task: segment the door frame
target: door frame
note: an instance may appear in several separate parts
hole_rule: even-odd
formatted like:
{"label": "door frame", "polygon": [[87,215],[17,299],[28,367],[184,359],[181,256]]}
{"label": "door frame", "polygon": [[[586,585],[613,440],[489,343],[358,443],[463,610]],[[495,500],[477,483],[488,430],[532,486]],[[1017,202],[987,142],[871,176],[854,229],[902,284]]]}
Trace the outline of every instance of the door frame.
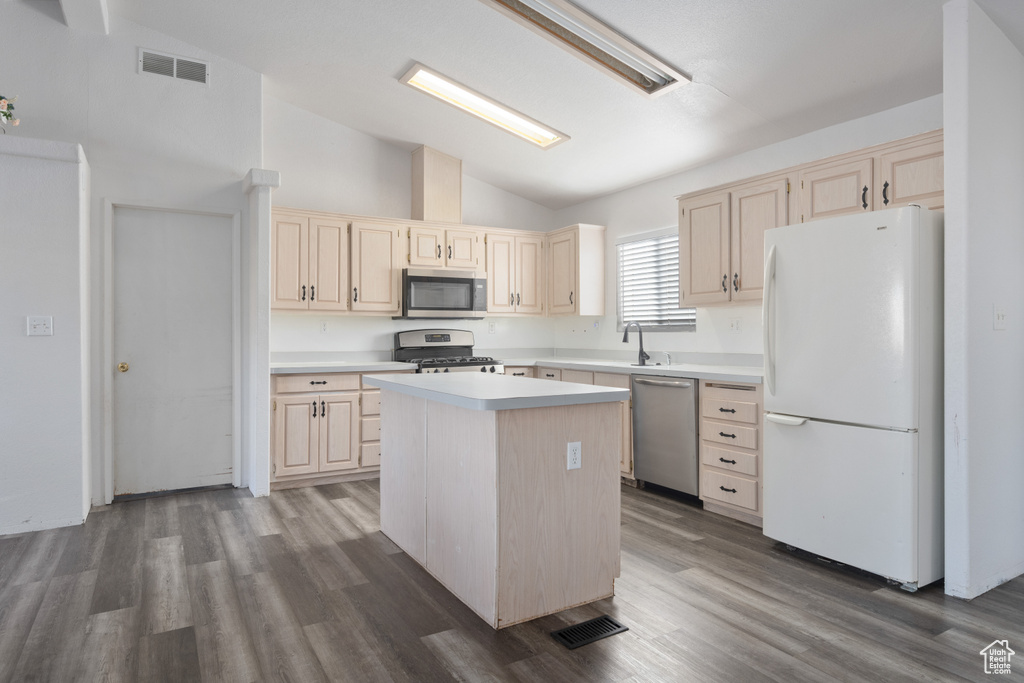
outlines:
{"label": "door frame", "polygon": [[242,377],[241,270],[241,210],[227,211],[202,207],[149,205],[103,199],[103,336],[102,345],[103,405],[102,416],[103,444],[102,448],[103,464],[102,471],[104,504],[112,503],[114,494],[113,468],[113,383],[115,370],[113,356],[113,313],[112,309],[113,283],[112,243],[113,217],[115,209],[131,209],[147,211],[212,216],[232,219],[232,341],[232,485],[237,488],[241,485],[242,401],[241,383]]}

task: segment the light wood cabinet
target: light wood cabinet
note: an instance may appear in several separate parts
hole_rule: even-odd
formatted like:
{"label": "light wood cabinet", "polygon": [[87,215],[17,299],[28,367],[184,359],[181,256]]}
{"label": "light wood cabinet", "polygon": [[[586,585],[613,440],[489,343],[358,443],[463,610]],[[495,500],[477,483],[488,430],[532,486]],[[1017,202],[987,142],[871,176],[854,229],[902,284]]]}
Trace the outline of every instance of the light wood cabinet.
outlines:
{"label": "light wood cabinet", "polygon": [[938,134],[922,138],[880,154],[878,158],[878,177],[875,190],[875,207],[879,209],[918,204],[926,208],[936,210],[944,208],[944,156],[942,135]]}
{"label": "light wood cabinet", "polygon": [[274,399],[274,444],[273,473],[274,478],[358,468],[358,393],[299,394],[279,396]]}
{"label": "light wood cabinet", "polygon": [[[633,478],[632,439],[632,400],[622,402],[622,432],[623,436],[620,463],[620,475]],[[593,372],[593,385],[630,389],[630,374]]]}
{"label": "light wood cabinet", "polygon": [[401,259],[403,252],[400,226],[386,224],[353,222],[351,226],[351,247],[352,251],[351,268],[351,310],[355,311],[396,313],[400,311]]}
{"label": "light wood cabinet", "polygon": [[680,239],[679,245],[680,291],[680,306],[691,306],[727,303],[731,301],[758,301],[762,299],[764,231],[787,223],[789,182],[786,176],[780,176],[733,188],[730,192],[720,192],[682,199],[679,203]]}
{"label": "light wood cabinet", "polygon": [[848,159],[844,158],[817,163],[801,169],[798,174],[800,223],[819,219],[873,210],[873,157]]}
{"label": "light wood cabinet", "polygon": [[320,483],[339,480],[338,475],[365,476],[378,470],[380,463],[380,391],[364,384],[360,373],[320,373],[316,374],[281,374],[273,376],[272,401],[272,481],[275,488]]}
{"label": "light wood cabinet", "polygon": [[511,376],[535,378],[536,376],[536,368],[528,366],[505,366],[505,374]]}
{"label": "light wood cabinet", "polygon": [[604,315],[605,257],[605,228],[601,226],[578,224],[549,233],[547,237],[548,315]]}
{"label": "light wood cabinet", "polygon": [[486,265],[488,277],[488,313],[519,313],[536,315],[544,313],[544,266],[543,255],[544,237],[539,235],[517,235],[509,233],[487,233],[486,238]]}
{"label": "light wood cabinet", "polygon": [[704,502],[705,509],[760,526],[762,515],[762,449],[760,436],[763,432],[763,390],[760,384],[720,383],[702,379],[700,386],[700,444],[699,449],[700,497]]}
{"label": "light wood cabinet", "polygon": [[271,240],[272,282],[271,308],[285,310],[319,310],[342,311],[348,310],[349,239],[349,222],[342,220],[283,213],[274,213]]}
{"label": "light wood cabinet", "polygon": [[536,378],[545,379],[557,381],[561,381],[561,370],[557,368],[538,366],[536,368]]}
{"label": "light wood cabinet", "polygon": [[594,373],[589,371],[583,371],[568,369],[562,369],[560,372],[560,381],[584,384],[594,384]]}
{"label": "light wood cabinet", "polygon": [[409,254],[408,261],[410,265],[437,268],[475,269],[480,267],[480,232],[472,229],[447,229],[436,227],[416,226],[408,228]]}

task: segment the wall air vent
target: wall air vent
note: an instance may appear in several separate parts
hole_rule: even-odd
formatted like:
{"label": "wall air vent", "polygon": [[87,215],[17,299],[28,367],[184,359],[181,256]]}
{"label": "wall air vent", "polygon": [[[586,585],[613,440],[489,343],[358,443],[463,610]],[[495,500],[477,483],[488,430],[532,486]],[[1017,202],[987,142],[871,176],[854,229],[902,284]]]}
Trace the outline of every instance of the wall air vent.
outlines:
{"label": "wall air vent", "polygon": [[142,49],[140,47],[138,61],[139,73],[150,73],[209,85],[209,69],[206,63]]}
{"label": "wall air vent", "polygon": [[612,28],[567,0],[481,0],[576,56],[600,68],[617,79],[652,97],[660,95],[691,81],[686,75],[656,57]]}

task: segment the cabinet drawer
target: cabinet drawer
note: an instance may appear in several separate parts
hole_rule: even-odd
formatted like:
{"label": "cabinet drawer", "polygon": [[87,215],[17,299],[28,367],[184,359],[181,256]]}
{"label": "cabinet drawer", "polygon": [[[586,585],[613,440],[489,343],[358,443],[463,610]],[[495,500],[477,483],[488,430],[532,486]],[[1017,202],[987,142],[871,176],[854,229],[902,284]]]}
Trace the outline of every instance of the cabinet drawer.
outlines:
{"label": "cabinet drawer", "polygon": [[759,508],[758,499],[758,485],[756,481],[710,471],[705,471],[701,483],[701,498],[723,502],[757,512]]}
{"label": "cabinet drawer", "polygon": [[366,383],[365,378],[369,376],[373,376],[375,374],[413,374],[415,370],[410,370],[406,371],[395,371],[375,373],[367,373],[360,376],[361,388],[375,390],[379,388]]}
{"label": "cabinet drawer", "polygon": [[362,419],[361,442],[380,441],[380,416],[376,417],[366,417]]}
{"label": "cabinet drawer", "polygon": [[323,374],[310,374],[276,375],[275,380],[276,393],[316,392],[339,391],[351,391],[359,389],[359,375],[347,373],[325,373]]}
{"label": "cabinet drawer", "polygon": [[530,377],[532,378],[536,376],[535,369],[534,367],[524,366],[505,366],[505,374],[507,375],[521,377]]}
{"label": "cabinet drawer", "polygon": [[593,384],[599,386],[606,386],[610,387],[630,389],[630,375],[626,374],[596,372],[593,375]]}
{"label": "cabinet drawer", "polygon": [[380,391],[363,391],[361,399],[361,416],[380,415]]}
{"label": "cabinet drawer", "polygon": [[707,444],[703,444],[701,448],[701,461],[705,466],[732,471],[754,477],[758,477],[758,454],[743,452]]}
{"label": "cabinet drawer", "polygon": [[370,467],[379,466],[381,461],[380,457],[381,449],[380,442],[374,443],[365,443],[361,445],[360,464],[361,467]]}
{"label": "cabinet drawer", "polygon": [[756,427],[749,427],[733,423],[725,423],[704,419],[701,424],[700,438],[708,441],[754,450],[758,449],[758,436]]}
{"label": "cabinet drawer", "polygon": [[561,370],[556,368],[537,367],[537,378],[553,380],[561,380]]}
{"label": "cabinet drawer", "polygon": [[718,398],[705,398],[701,401],[702,409],[702,417],[721,420],[737,421],[746,423],[757,424],[759,420],[758,409],[758,403]]}
{"label": "cabinet drawer", "polygon": [[580,371],[568,369],[565,369],[560,372],[561,378],[560,376],[561,381],[585,384],[594,384],[594,376],[593,372],[585,371]]}

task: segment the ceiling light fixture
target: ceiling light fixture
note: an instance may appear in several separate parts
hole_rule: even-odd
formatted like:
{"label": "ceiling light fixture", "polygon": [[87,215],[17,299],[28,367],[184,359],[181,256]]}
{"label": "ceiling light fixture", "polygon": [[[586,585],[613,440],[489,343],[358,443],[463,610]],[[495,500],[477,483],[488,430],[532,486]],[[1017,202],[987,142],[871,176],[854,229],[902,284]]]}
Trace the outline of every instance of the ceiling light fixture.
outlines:
{"label": "ceiling light fixture", "polygon": [[471,89],[435,71],[417,63],[400,78],[401,82],[426,93],[517,136],[546,149],[569,139],[567,135],[547,126]]}
{"label": "ceiling light fixture", "polygon": [[660,60],[604,23],[566,0],[481,0],[572,53],[607,71],[620,80],[638,89],[649,96],[659,96],[691,80],[684,74]]}

